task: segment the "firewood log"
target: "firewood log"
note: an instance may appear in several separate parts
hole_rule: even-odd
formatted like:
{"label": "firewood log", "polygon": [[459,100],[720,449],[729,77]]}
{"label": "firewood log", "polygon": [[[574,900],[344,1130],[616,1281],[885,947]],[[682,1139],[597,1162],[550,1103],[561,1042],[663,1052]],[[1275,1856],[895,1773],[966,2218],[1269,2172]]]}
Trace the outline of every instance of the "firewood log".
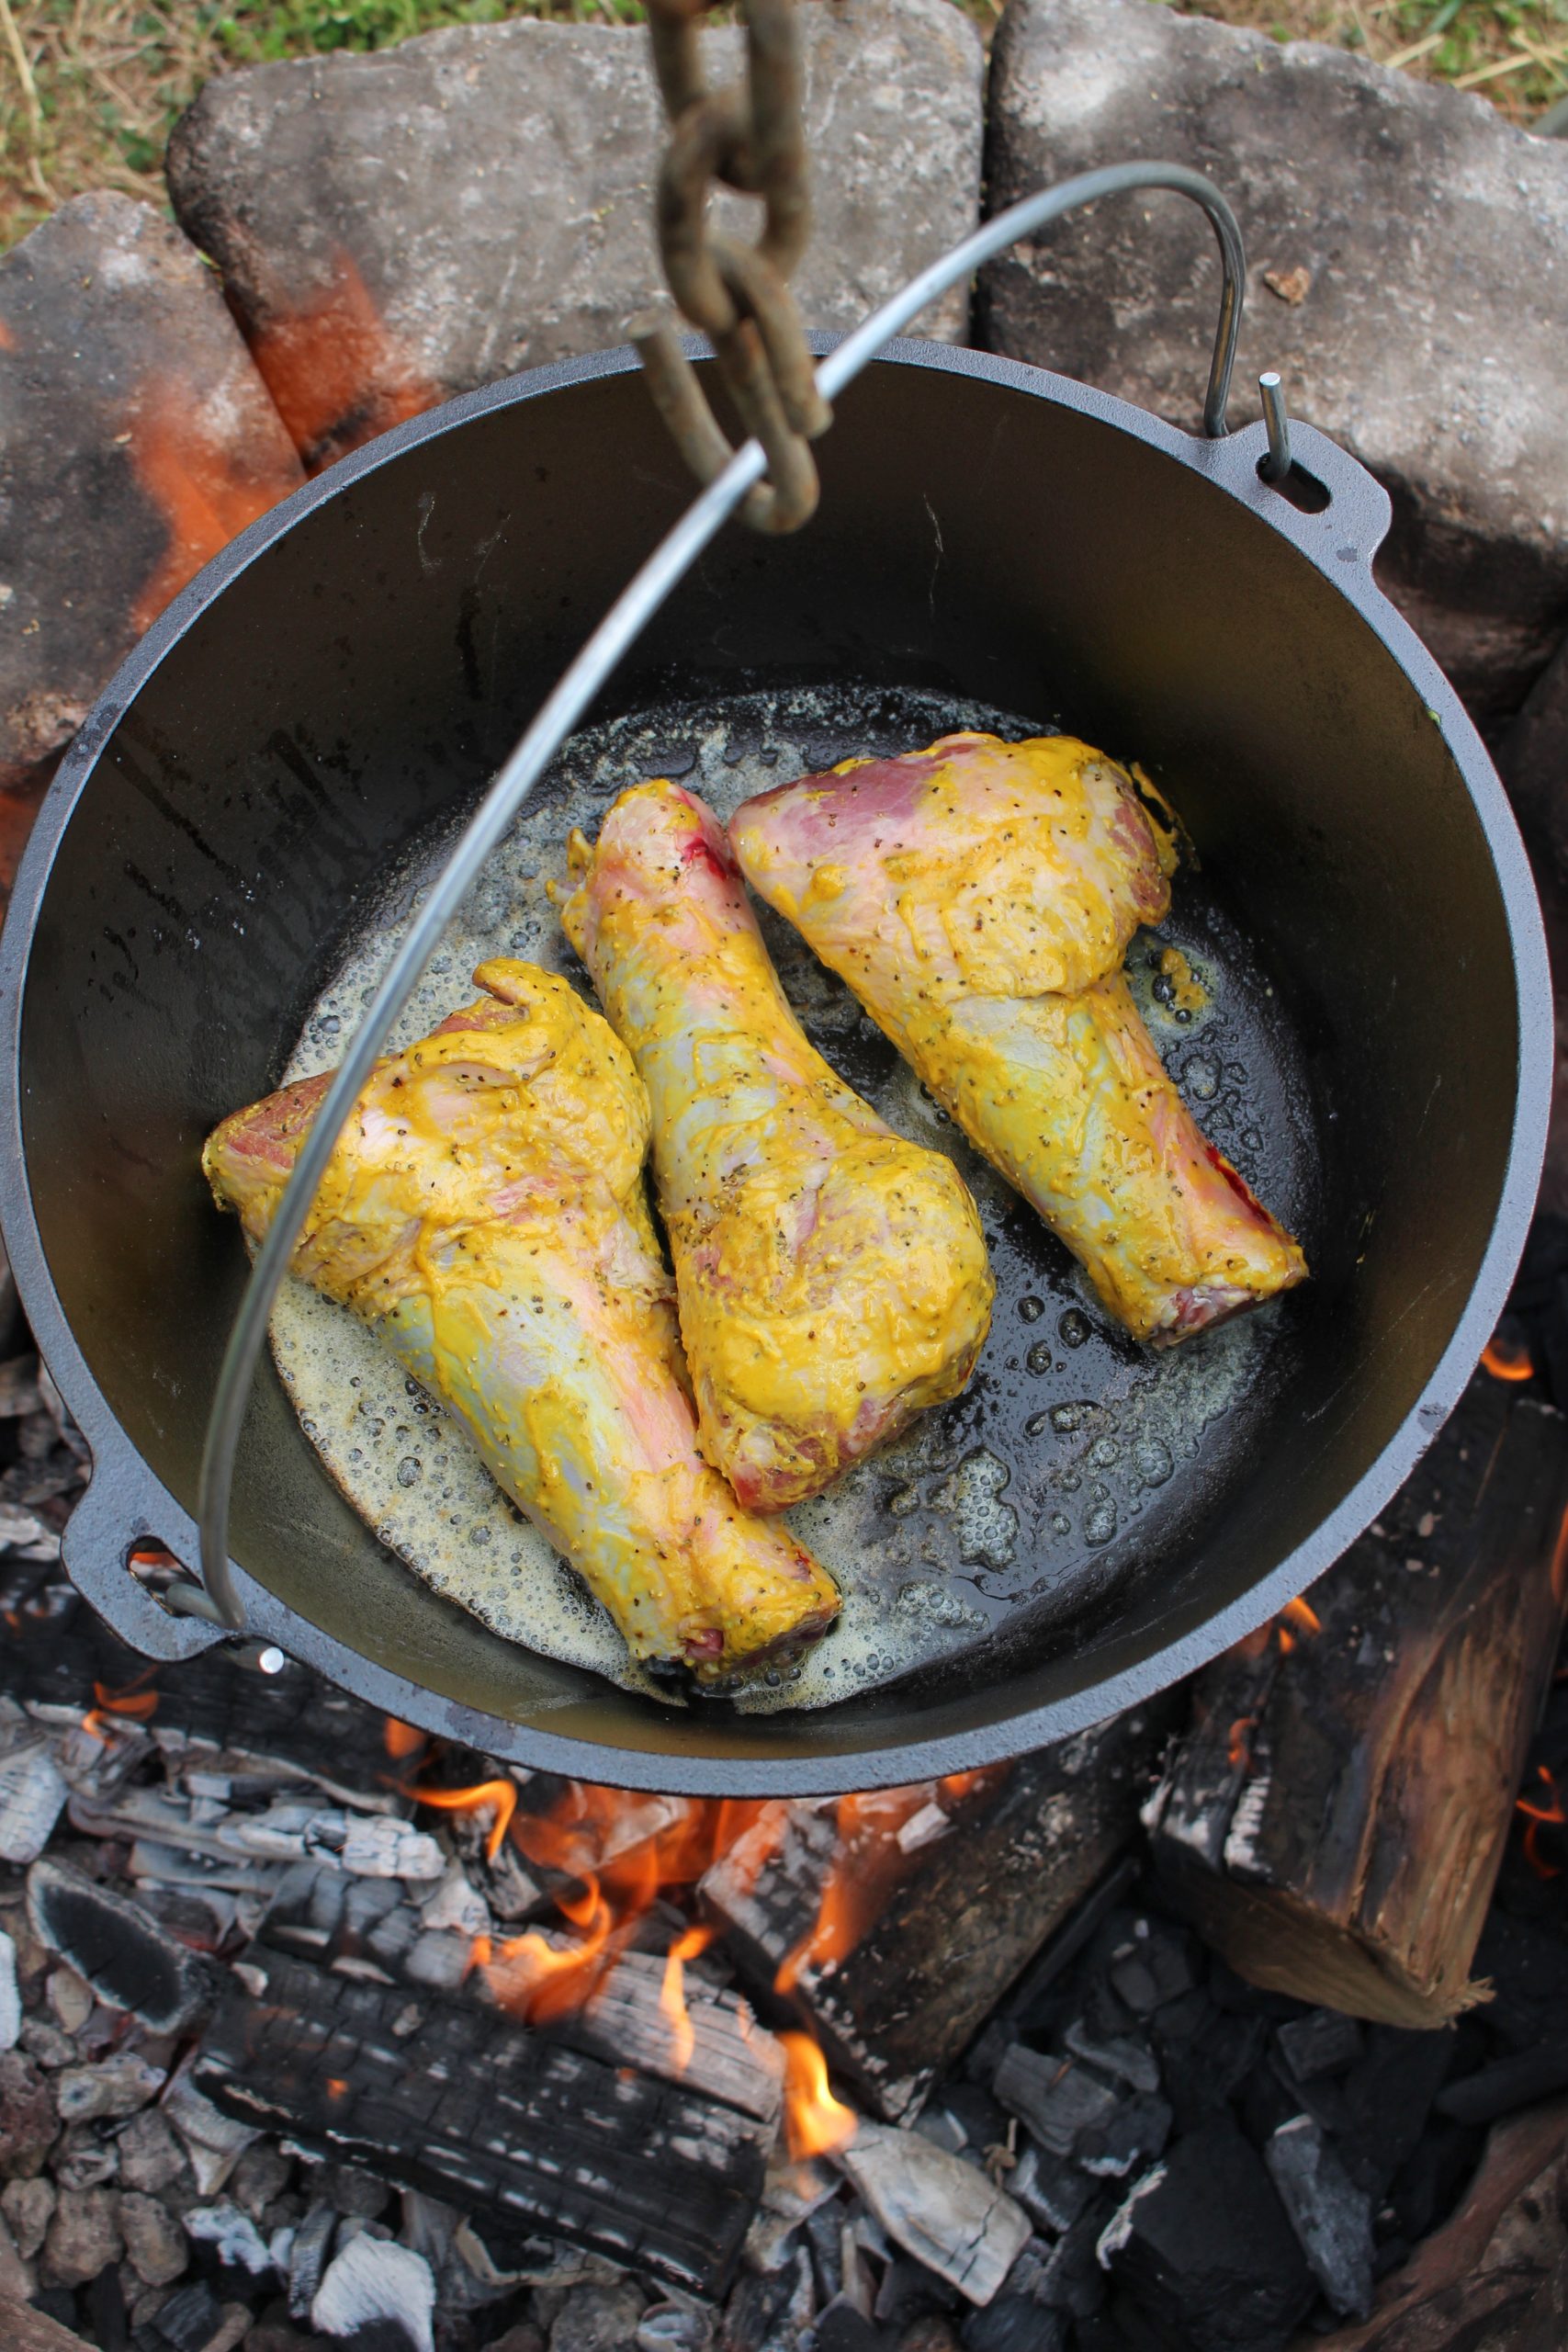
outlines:
{"label": "firewood log", "polygon": [[1568,1492],[1568,1448],[1560,1414],[1482,1370],[1450,1423],[1379,1522],[1269,1631],[1232,1649],[1197,1679],[1193,1718],[1145,1814],[1156,1870],[1200,1929],[1240,1973],[1260,1985],[1400,2027],[1435,2027],[1486,1996],[1469,1973],[1505,1844],[1524,1758],[1556,1653],[1564,1604],[1562,1530]]}

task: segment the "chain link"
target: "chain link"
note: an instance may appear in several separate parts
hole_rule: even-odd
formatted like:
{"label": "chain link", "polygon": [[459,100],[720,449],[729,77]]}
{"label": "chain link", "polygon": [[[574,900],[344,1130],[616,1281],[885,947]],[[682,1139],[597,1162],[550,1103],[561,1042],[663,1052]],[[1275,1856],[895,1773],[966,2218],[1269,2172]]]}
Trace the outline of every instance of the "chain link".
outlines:
{"label": "chain link", "polygon": [[[787,281],[806,248],[810,222],[795,0],[740,0],[749,54],[746,87],[712,92],[705,85],[699,53],[698,23],[715,0],[647,0],[655,73],[671,130],[657,182],[656,223],[665,277],[678,308],[708,339],[743,426],[762,445],[769,479],[752,489],[741,510],[744,519],[764,532],[792,532],[814,513],[819,492],[816,465],[807,444],[828,428],[832,413],[816,386],[813,362]],[[636,338],[654,401],[691,469],[705,484],[716,479],[734,455],[672,327],[662,322]],[[764,220],[757,243],[750,247],[706,227],[707,198],[714,181],[763,200]]]}

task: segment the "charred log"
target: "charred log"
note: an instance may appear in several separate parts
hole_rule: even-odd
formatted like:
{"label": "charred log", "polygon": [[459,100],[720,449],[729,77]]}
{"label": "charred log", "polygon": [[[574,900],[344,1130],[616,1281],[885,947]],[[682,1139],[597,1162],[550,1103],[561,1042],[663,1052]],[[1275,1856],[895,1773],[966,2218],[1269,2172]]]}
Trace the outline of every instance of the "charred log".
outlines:
{"label": "charred log", "polygon": [[228,1996],[208,2031],[193,2074],[197,2087],[228,2114],[461,2207],[491,2214],[522,2237],[543,2230],[703,2295],[723,2292],[757,2207],[774,2126],[686,2087],[550,2041],[477,2000],[426,1995],[414,2033],[406,2032],[407,1991],[339,1975],[258,1946],[250,1968],[256,1996]]}
{"label": "charred log", "polygon": [[1193,1722],[1145,1813],[1157,1870],[1197,1926],[1239,1973],[1261,1986],[1399,2026],[1437,2026],[1485,1996],[1469,1973],[1507,1834],[1520,1771],[1554,1656],[1564,1607],[1559,1539],[1568,1491],[1568,1456],[1560,1415],[1480,1372],[1447,1428],[1385,1515],[1310,1591],[1308,1610],[1231,1650],[1198,1679]]}
{"label": "charred log", "polygon": [[744,1976],[761,1992],[776,1986],[807,2009],[829,2055],[879,2118],[895,2122],[916,2113],[934,2078],[953,2062],[996,2003],[1134,1832],[1138,1802],[1169,1720],[1166,1710],[1147,1706],[964,1784],[936,1783],[891,1827],[877,1798],[773,1806],[702,1881],[701,1895]]}

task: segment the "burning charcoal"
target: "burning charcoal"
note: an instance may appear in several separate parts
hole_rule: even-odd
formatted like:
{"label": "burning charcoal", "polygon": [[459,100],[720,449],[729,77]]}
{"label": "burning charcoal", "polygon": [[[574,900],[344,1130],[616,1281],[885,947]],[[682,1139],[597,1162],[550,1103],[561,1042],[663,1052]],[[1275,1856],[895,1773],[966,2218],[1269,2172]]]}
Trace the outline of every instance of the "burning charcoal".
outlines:
{"label": "burning charcoal", "polygon": [[1027,2215],[978,2169],[913,2134],[863,2122],[852,2140],[835,2153],[835,2158],[892,2240],[978,2305],[990,2301],[1031,2233]]}
{"label": "burning charcoal", "polygon": [[440,1931],[422,1934],[413,1940],[401,1962],[401,1975],[415,1984],[452,1993],[463,1984],[472,1966],[472,1939],[464,1935]]}
{"label": "burning charcoal", "polygon": [[159,2199],[140,2192],[122,2194],[119,2206],[119,2222],[127,2256],[139,2278],[148,2285],[168,2286],[184,2275],[190,2262],[186,2234]]}
{"label": "burning charcoal", "polygon": [[958,2340],[946,2320],[937,2315],[929,2315],[915,2321],[898,2339],[897,2352],[959,2352]]}
{"label": "burning charcoal", "polygon": [[1100,2237],[1099,2258],[1135,2303],[1168,2324],[1174,2319],[1198,2352],[1280,2345],[1313,2300],[1314,2283],[1296,2237],[1259,2158],[1232,2122],[1216,2120],[1178,2142],[1169,2156],[1137,2183]]}
{"label": "burning charcoal", "polygon": [[470,1939],[490,1933],[491,1924],[490,1910],[484,1899],[470,1883],[459,1864],[453,1863],[433,1892],[422,1904],[419,1916],[425,1931],[451,1930]]}
{"label": "burning charcoal", "polygon": [[886,2352],[886,2340],[882,2332],[852,2303],[840,2298],[823,2310],[817,2322],[815,2335],[818,2352]]}
{"label": "burning charcoal", "polygon": [[48,2283],[74,2287],[84,2285],[109,2265],[118,2261],[123,2251],[118,2215],[118,2193],[106,2188],[62,2189],[43,2247],[42,2270]]}
{"label": "burning charcoal", "polygon": [[545,1891],[528,1872],[512,1844],[505,1842],[483,1866],[484,1897],[490,1913],[499,1921],[509,1923],[525,1919],[539,1909],[546,1901]]}
{"label": "burning charcoal", "polygon": [[1435,2103],[1439,2113],[1468,2125],[1487,2124],[1568,2086],[1568,2038],[1559,2037],[1530,2049],[1506,2056],[1455,2083],[1450,2083],[1438,2095]]}
{"label": "burning charcoal", "polygon": [[[706,2352],[712,2341],[712,2323],[707,2314],[698,2308],[666,2301],[648,2307],[640,2315],[632,2342],[638,2352]],[[502,2340],[501,2352],[504,2352],[505,2338]],[[493,2346],[487,2352],[498,2352]]]}
{"label": "burning charcoal", "polygon": [[45,1860],[33,1863],[28,1881],[28,1917],[41,1942],[68,1960],[109,2007],[131,2013],[155,2032],[187,2033],[210,2005],[215,1981],[209,1967],[152,1922],[139,1905],[61,1863]]}
{"label": "burning charcoal", "polygon": [[1300,2084],[1345,2070],[1361,2056],[1365,2041],[1357,2019],[1339,2011],[1321,2007],[1310,2010],[1305,2016],[1281,2023],[1276,2030],[1276,2040],[1292,2076]]}
{"label": "burning charcoal", "polygon": [[1261,2018],[1227,2016],[1207,2003],[1197,2032],[1176,2041],[1167,2039],[1162,2030],[1163,2019],[1156,2019],[1165,2095],[1173,2109],[1178,2132],[1194,2130],[1223,2109],[1258,2064],[1266,2045],[1268,2028]]}
{"label": "burning charcoal", "polygon": [[1354,2187],[1319,2127],[1304,2115],[1280,2128],[1264,2146],[1264,2159],[1288,2217],[1323,2292],[1337,2315],[1365,2318],[1371,2307],[1372,2285],[1371,2206],[1364,2192]]}
{"label": "burning charcoal", "polygon": [[18,2051],[0,2055],[0,2172],[15,2177],[38,2171],[41,2158],[56,2140],[59,2127],[51,2090],[40,2075]]}
{"label": "burning charcoal", "polygon": [[1081,2324],[1100,2312],[1107,2299],[1107,2278],[1099,2259],[1099,2244],[1116,2209],[1116,2199],[1101,2191],[1043,2256],[1032,2255],[1029,2278],[1031,2296],[1044,2308],[1066,2312]]}
{"label": "burning charcoal", "polygon": [[334,2256],[315,2296],[311,2312],[312,2324],[330,2337],[348,2336],[380,2319],[400,2323],[416,2352],[434,2352],[432,2322],[434,2306],[434,2281],[424,2258],[394,2243],[362,2234],[355,2238]]}
{"label": "burning charcoal", "polygon": [[30,2260],[41,2248],[56,2206],[57,2190],[45,2177],[9,2181],[0,2195],[0,2207],[9,2226],[19,2256]]}
{"label": "burning charcoal", "polygon": [[1031,2144],[1026,2147],[1015,2169],[1008,2177],[1008,2190],[1039,2226],[1058,2233],[1070,2228],[1087,2208],[1094,2193],[1092,2179],[1070,2162],[1046,2153]]}
{"label": "burning charcoal", "polygon": [[174,2352],[205,2352],[223,2324],[223,2310],[206,2281],[196,2281],[178,2290],[160,2307],[156,2323],[159,2334]]}
{"label": "burning charcoal", "polygon": [[46,1847],[68,1796],[68,1786],[47,1740],[32,1739],[0,1757],[0,1860],[18,1865],[33,1862]]}
{"label": "burning charcoal", "polygon": [[916,2120],[912,2128],[933,2144],[955,2154],[961,2153],[968,2144],[968,2135],[963,2125],[948,2108],[928,2108]]}
{"label": "burning charcoal", "polygon": [[228,2181],[242,2154],[261,2134],[257,2129],[231,2119],[205,2096],[192,2078],[192,2061],[187,2059],[172,2079],[160,2104],[184,2143],[194,2171],[198,2190],[204,2196],[215,2196]]}
{"label": "burning charcoal", "polygon": [[385,2212],[393,2194],[388,2183],[360,2166],[345,2164],[329,2164],[321,2166],[314,2183],[321,2194],[329,2199],[340,2215],[376,2221]]}
{"label": "burning charcoal", "polygon": [[[723,1925],[741,1973],[761,1989],[785,1971],[829,2058],[885,2120],[898,2121],[916,2111],[935,2076],[954,2063],[1001,1996],[1128,1842],[1135,1822],[1136,1790],[1163,1737],[1164,1716],[1147,1706],[996,1772],[820,1804],[773,1805],[708,1872],[700,1889],[705,1909]],[[898,1835],[934,1804],[948,1816],[953,1831],[905,1851]]]}
{"label": "burning charcoal", "polygon": [[1488,2031],[1509,2050],[1525,2050],[1561,2032],[1568,2011],[1568,1940],[1554,1924],[1512,1916],[1494,1904],[1477,1950],[1475,1968],[1493,1986],[1493,1998],[1484,2010]]}
{"label": "burning charcoal", "polygon": [[964,2324],[961,2336],[964,2352],[1066,2352],[1069,2323],[1065,2315],[1045,2309],[1029,2297],[1006,2292],[984,2310],[971,2314]]}
{"label": "burning charcoal", "polygon": [[240,2158],[229,2185],[235,2202],[258,2223],[266,2209],[287,2189],[295,2171],[292,2159],[274,2143],[264,2140],[246,2149]]}
{"label": "burning charcoal", "polygon": [[1415,2150],[1453,2060],[1455,2045],[1453,2034],[1373,2026],[1368,2033],[1366,2056],[1343,2079],[1352,2121],[1342,2150],[1353,2179],[1379,2200]]}
{"label": "burning charcoal", "polygon": [[242,2267],[254,2278],[265,2275],[273,2267],[270,2250],[249,2217],[229,2199],[208,2207],[197,2207],[186,2212],[184,2218],[185,2231],[193,2240],[214,2247],[220,2263],[231,2267]]}
{"label": "burning charcoal", "polygon": [[1077,2137],[1075,2158],[1086,2173],[1097,2178],[1122,2179],[1160,2154],[1169,2136],[1173,2120],[1171,2108],[1159,2098],[1139,2097],[1124,2102],[1106,2122],[1089,2126]]}
{"label": "burning charcoal", "polygon": [[312,2205],[296,2231],[290,2253],[288,2274],[288,2306],[295,2318],[308,2318],[329,2258],[339,2219],[336,2208],[325,2200]]}
{"label": "burning charcoal", "polygon": [[32,1513],[0,1500],[0,1550],[19,1559],[51,1563],[60,1556],[59,1533]]}
{"label": "burning charcoal", "polygon": [[89,2121],[106,2118],[122,2120],[148,2105],[167,2079],[164,2069],[149,2065],[133,2052],[118,2052],[93,2065],[67,2067],[59,2075],[55,2086],[56,2105],[62,2121],[69,2123]]}
{"label": "burning charcoal", "polygon": [[1117,2107],[1116,2094],[1083,2065],[1060,2056],[1043,2056],[1019,2042],[1010,2047],[992,2085],[999,2101],[1023,2121],[1034,2138],[1048,2151],[1062,2157],[1072,2154],[1080,2132],[1108,2122]]}
{"label": "burning charcoal", "polygon": [[1146,2046],[1122,2036],[1094,2040],[1081,2019],[1067,2026],[1064,2038],[1069,2052],[1095,2066],[1102,2073],[1126,2081],[1134,2090],[1153,2094],[1160,2088],[1159,2064]]}

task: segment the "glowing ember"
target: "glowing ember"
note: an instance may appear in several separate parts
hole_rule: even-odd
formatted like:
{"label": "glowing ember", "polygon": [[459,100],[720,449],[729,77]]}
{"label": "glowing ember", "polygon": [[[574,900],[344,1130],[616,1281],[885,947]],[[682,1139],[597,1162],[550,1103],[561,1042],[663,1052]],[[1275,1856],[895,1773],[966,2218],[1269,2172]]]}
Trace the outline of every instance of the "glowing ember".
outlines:
{"label": "glowing ember", "polygon": [[1254,1714],[1236,1719],[1230,1727],[1227,1744],[1227,1760],[1233,1769],[1250,1772],[1252,1766],[1250,1735],[1257,1725],[1258,1716]]}
{"label": "glowing ember", "polygon": [[1280,1615],[1302,1633],[1315,1634],[1321,1631],[1321,1621],[1303,1597],[1298,1597],[1287,1602]]}
{"label": "glowing ember", "polygon": [[672,2058],[676,2072],[682,2075],[690,2064],[694,2047],[694,2033],[684,1995],[683,1976],[684,1963],[701,1953],[714,1940],[715,1929],[700,1923],[691,1928],[671,1945],[667,1956],[660,1999],[660,2008],[671,2027]]}
{"label": "glowing ember", "polygon": [[1522,1382],[1533,1377],[1533,1365],[1527,1347],[1504,1339],[1495,1333],[1482,1352],[1481,1365],[1494,1377],[1506,1382]]}
{"label": "glowing ember", "polygon": [[785,2129],[789,2155],[796,2163],[845,2145],[854,2137],[860,2120],[853,2110],[836,2099],[829,2088],[826,2063],[817,2043],[804,2032],[784,2031],[778,2037],[786,2056]]}
{"label": "glowing ember", "polygon": [[487,1859],[493,1861],[499,1853],[516,1809],[517,1790],[511,1779],[499,1779],[453,1791],[415,1788],[409,1792],[423,1805],[462,1815],[489,1809],[494,1815],[485,1847]]}
{"label": "glowing ember", "polygon": [[415,1727],[390,1716],[385,1718],[384,1743],[388,1756],[396,1761],[401,1761],[413,1754],[424,1745],[426,1736]]}
{"label": "glowing ember", "polygon": [[1525,1816],[1528,1823],[1523,1840],[1524,1854],[1532,1870],[1544,1881],[1562,1875],[1562,1866],[1548,1862],[1540,1853],[1538,1842],[1542,1826],[1563,1825],[1568,1819],[1554,1777],[1544,1764],[1537,1769],[1543,1789],[1533,1799],[1521,1795],[1517,1800],[1517,1810]]}
{"label": "glowing ember", "polygon": [[773,1988],[783,1996],[793,1992],[805,1970],[818,1974],[844,1960],[880,1914],[902,1871],[906,1857],[898,1834],[930,1808],[946,1813],[996,1776],[993,1770],[950,1775],[945,1781],[922,1782],[887,1790],[847,1794],[839,1800],[836,1821],[838,1843],[812,1928],[781,1963]]}

